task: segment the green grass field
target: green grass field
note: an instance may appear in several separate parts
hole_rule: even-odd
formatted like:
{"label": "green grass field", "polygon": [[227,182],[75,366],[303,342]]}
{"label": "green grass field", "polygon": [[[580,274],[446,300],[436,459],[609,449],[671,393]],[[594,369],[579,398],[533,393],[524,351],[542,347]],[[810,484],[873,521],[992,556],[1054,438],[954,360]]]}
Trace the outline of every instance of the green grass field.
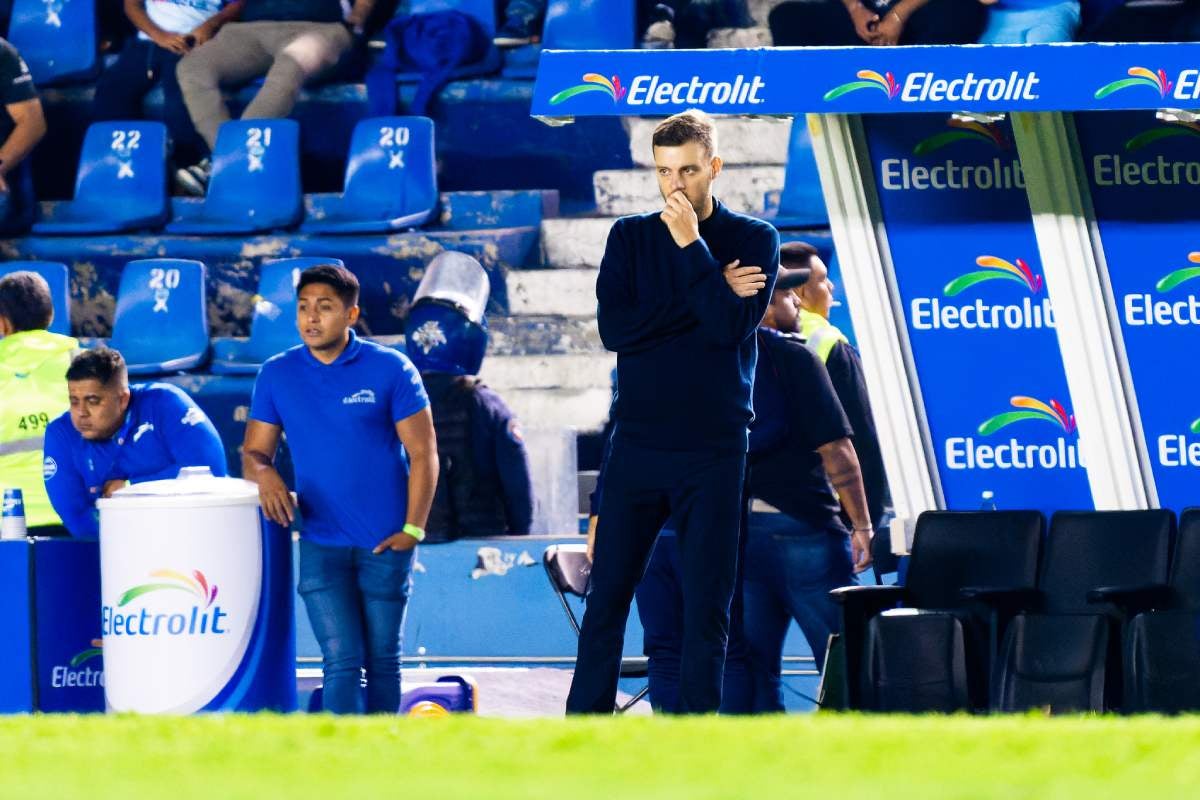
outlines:
{"label": "green grass field", "polygon": [[709,798],[1005,798],[1200,798],[1200,719],[881,717],[809,715],[738,720],[730,718],[554,720],[515,721],[461,717],[447,719],[220,716],[186,718],[64,717],[7,718],[0,721],[0,798],[106,798],[163,797],[171,800],[245,798],[415,798],[419,800],[549,798],[557,800],[703,800]]}

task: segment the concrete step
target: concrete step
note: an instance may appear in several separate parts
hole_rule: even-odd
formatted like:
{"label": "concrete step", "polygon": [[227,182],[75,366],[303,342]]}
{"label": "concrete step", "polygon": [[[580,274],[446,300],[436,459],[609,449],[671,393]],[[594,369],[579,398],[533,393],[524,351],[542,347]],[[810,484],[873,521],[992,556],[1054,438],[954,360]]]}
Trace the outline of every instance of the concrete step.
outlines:
{"label": "concrete step", "polygon": [[588,355],[489,356],[484,361],[480,375],[487,384],[502,394],[509,390],[558,390],[562,389],[579,390],[601,389],[609,391],[612,383],[611,372],[615,365],[615,354],[603,351]]}
{"label": "concrete step", "polygon": [[595,319],[596,310],[595,281],[597,272],[593,269],[541,269],[537,270],[511,270],[507,276],[507,287],[510,313],[515,316],[532,315],[557,315]]}
{"label": "concrete step", "polygon": [[543,219],[541,226],[541,240],[544,263],[550,267],[559,268],[598,267],[602,259],[610,230],[616,217],[584,217],[580,218],[563,218]]}
{"label": "concrete step", "polygon": [[[615,216],[661,209],[663,203],[654,172],[646,167],[632,170],[601,170],[594,173],[593,181],[598,215]],[[726,167],[714,184],[714,194],[731,209],[745,213],[761,214],[765,206],[766,192],[783,188],[785,167],[760,165]]]}
{"label": "concrete step", "polygon": [[[718,151],[726,166],[767,165],[786,165],[792,123],[790,119],[762,117],[714,117],[717,131]],[[627,128],[629,132],[631,157],[637,166],[653,167],[652,142],[653,129],[661,122],[661,118],[628,118]]]}
{"label": "concrete step", "polygon": [[581,433],[597,432],[601,430],[608,415],[612,397],[610,387],[582,389],[512,389],[502,393],[505,401],[523,423],[546,427],[572,427]]}
{"label": "concrete step", "polygon": [[488,352],[489,356],[575,355],[588,355],[604,352],[595,318],[526,315],[521,317],[488,317],[490,337]]}

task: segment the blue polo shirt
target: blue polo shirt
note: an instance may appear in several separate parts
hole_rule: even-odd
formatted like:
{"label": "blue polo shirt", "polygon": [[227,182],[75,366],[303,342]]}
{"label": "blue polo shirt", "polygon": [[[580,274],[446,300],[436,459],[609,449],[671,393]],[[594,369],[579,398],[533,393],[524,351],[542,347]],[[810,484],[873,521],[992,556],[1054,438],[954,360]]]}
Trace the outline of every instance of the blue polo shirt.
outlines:
{"label": "blue polo shirt", "polygon": [[225,451],[215,427],[206,415],[182,389],[169,383],[135,384],[130,387],[130,403],[122,426],[109,440],[86,441],[73,426],[68,411],[50,423],[45,434],[43,473],[48,496],[64,525],[74,536],[95,538],[100,533],[95,504],[107,481],[121,479],[132,483],[175,478],[183,467],[206,466],[217,476],[227,475]]}
{"label": "blue polo shirt", "polygon": [[430,405],[419,374],[407,357],[395,350],[360,339],[351,331],[349,345],[331,365],[321,363],[301,344],[266,361],[255,383],[250,413],[251,419],[282,427],[293,459],[304,538],[319,544],[372,548],[404,527],[407,510],[408,459],[394,425]]}

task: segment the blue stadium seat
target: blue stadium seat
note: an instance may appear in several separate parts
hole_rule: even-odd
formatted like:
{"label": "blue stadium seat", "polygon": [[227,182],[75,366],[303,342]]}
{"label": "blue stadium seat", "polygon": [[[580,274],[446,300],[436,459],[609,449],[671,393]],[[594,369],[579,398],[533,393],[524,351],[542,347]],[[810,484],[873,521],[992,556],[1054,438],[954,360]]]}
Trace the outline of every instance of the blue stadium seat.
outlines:
{"label": "blue stadium seat", "polygon": [[299,161],[299,124],[290,119],[254,119],[225,122],[220,128],[212,160],[213,170],[206,197],[202,203],[177,206],[184,215],[167,225],[167,232],[186,234],[247,234],[294,226],[300,221],[303,211]]}
{"label": "blue stadium seat", "polygon": [[636,4],[632,2],[617,2],[597,0],[553,0],[548,5],[543,29],[542,44],[544,49],[595,50],[634,48],[636,40]]}
{"label": "blue stadium seat", "polygon": [[344,195],[330,200],[327,215],[320,219],[308,218],[301,228],[306,232],[321,233],[383,233],[422,225],[433,215],[438,199],[433,121],[424,117],[378,117],[360,121],[355,127],[345,174]]}
{"label": "blue stadium seat", "polygon": [[215,374],[256,374],[262,363],[274,355],[301,343],[296,326],[296,286],[300,271],[311,266],[330,264],[345,265],[340,258],[298,257],[265,261],[262,266],[251,324],[249,339],[217,338],[213,340],[213,359],[209,370]]}
{"label": "blue stadium seat", "polygon": [[121,277],[111,346],[123,352],[130,375],[152,375],[186,370],[202,366],[208,357],[209,343],[206,304],[206,268],[202,262],[182,259],[146,259],[131,261],[125,266]]}
{"label": "blue stadium seat", "polygon": [[69,309],[69,272],[66,265],[58,262],[38,261],[9,261],[0,263],[0,277],[16,271],[30,271],[41,275],[49,284],[53,301],[54,316],[49,331],[69,336],[71,331]]}
{"label": "blue stadium seat", "polygon": [[165,127],[161,122],[124,121],[98,123],[90,126],[85,137],[77,173],[74,200],[58,204],[53,219],[33,224],[34,233],[69,234],[112,233],[161,227],[169,219],[169,203],[166,191],[167,136]]}
{"label": "blue stadium seat", "polygon": [[27,64],[37,86],[41,87],[89,80],[97,75],[100,67],[97,51],[97,38],[96,3],[91,0],[14,0],[7,38],[18,50]]}

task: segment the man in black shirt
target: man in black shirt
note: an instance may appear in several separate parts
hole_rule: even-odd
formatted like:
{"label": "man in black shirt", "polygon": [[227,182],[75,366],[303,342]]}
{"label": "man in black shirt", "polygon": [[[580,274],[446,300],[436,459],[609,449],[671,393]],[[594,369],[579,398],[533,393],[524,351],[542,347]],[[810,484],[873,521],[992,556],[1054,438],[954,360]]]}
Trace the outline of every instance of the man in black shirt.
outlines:
{"label": "man in black shirt", "polygon": [[46,124],[41,104],[29,70],[16,49],[6,40],[0,39],[0,122],[0,235],[13,235],[24,231],[32,223],[35,207],[31,172],[26,159],[46,132]]}
{"label": "man in black shirt", "polygon": [[[756,420],[751,432],[747,491],[753,499],[745,557],[743,597],[744,633],[749,647],[755,711],[783,711],[780,664],[789,621],[796,619],[809,643],[818,667],[822,666],[827,639],[839,626],[837,609],[827,592],[855,582],[855,574],[870,566],[871,523],[859,465],[851,439],[853,431],[824,366],[794,331],[797,326],[799,302],[792,290],[808,276],[783,268],[758,335],[760,356],[755,385]],[[849,532],[838,514],[844,508],[854,528]]]}
{"label": "man in black shirt", "polygon": [[[835,286],[829,279],[828,270],[815,247],[803,241],[791,241],[780,245],[781,266],[793,270],[794,280],[804,280],[794,290],[800,304],[798,331],[807,345],[824,364],[853,431],[852,442],[859,459],[871,519],[879,531],[885,527],[892,514],[892,503],[860,354],[843,332],[830,322],[829,318],[834,299]],[[876,574],[896,570],[896,558],[890,551],[888,535],[873,538],[873,558]]]}

